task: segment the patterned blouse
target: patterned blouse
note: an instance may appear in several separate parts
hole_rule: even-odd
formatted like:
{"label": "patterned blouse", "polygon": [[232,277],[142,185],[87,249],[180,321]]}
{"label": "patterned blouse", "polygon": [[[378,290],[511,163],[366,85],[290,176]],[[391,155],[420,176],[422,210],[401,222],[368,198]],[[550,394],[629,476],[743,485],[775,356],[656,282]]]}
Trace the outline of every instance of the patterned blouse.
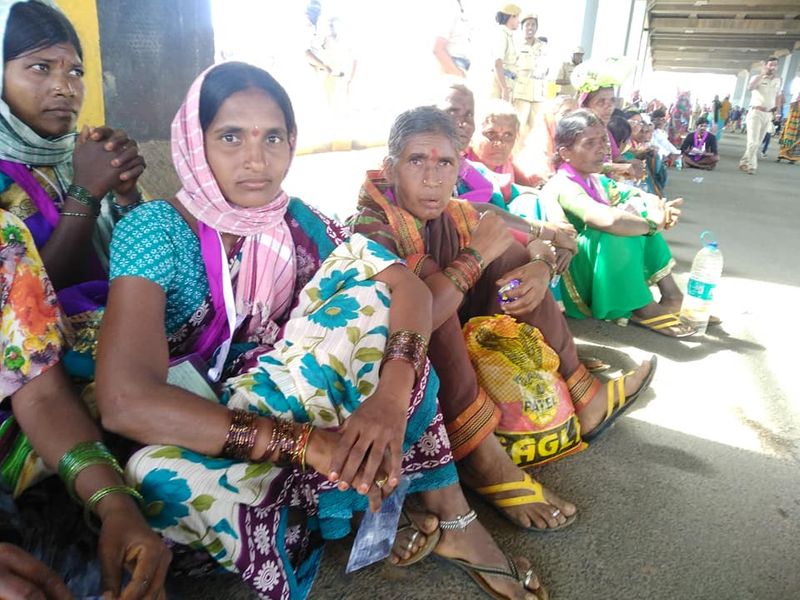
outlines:
{"label": "patterned blouse", "polygon": [[55,293],[30,233],[19,219],[7,211],[0,209],[0,400],[10,396],[20,388],[58,362],[65,346],[65,335],[67,327]]}

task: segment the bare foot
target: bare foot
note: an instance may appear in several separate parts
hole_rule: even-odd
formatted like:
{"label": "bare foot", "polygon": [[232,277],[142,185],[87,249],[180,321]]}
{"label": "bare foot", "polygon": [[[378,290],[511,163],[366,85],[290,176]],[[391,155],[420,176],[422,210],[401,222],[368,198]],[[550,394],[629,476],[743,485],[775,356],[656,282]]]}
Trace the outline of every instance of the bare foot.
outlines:
{"label": "bare foot", "polygon": [[[463,484],[472,489],[502,483],[521,482],[526,474],[513,462],[494,435],[489,435],[473,452],[458,463],[459,475]],[[549,490],[543,487],[546,502],[526,504],[519,506],[497,508],[513,523],[525,529],[532,528],[545,529],[558,527],[566,522],[567,518],[575,514],[577,510],[574,505],[561,499]],[[531,494],[529,490],[513,490],[485,496],[488,501]]]}
{"label": "bare foot", "polygon": [[[593,399],[582,409],[577,412],[580,421],[581,429],[581,433],[584,435],[589,433],[603,421],[607,412],[608,390],[607,385],[602,385]],[[626,397],[628,397],[638,390],[649,373],[652,366],[650,361],[645,361],[632,373],[625,378],[624,388]]]}

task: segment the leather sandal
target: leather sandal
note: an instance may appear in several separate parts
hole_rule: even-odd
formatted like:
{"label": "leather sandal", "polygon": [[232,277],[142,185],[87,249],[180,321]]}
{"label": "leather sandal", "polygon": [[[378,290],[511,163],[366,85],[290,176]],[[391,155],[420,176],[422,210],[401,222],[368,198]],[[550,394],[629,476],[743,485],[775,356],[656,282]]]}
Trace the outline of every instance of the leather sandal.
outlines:
{"label": "leather sandal", "polygon": [[438,526],[432,533],[428,534],[420,529],[405,508],[402,508],[402,515],[406,522],[398,528],[397,535],[407,531],[413,531],[413,533],[407,549],[411,550],[418,536],[422,535],[426,536],[426,542],[423,547],[413,554],[407,559],[402,559],[395,563],[388,563],[394,566],[401,567],[408,567],[421,561],[432,553],[439,541],[441,536],[441,531]]}
{"label": "leather sandal", "polygon": [[525,590],[535,595],[538,600],[549,600],[549,594],[541,583],[537,589],[527,588],[534,575],[533,568],[521,573],[513,560],[508,554],[504,553],[508,564],[508,571],[500,568],[491,566],[474,564],[462,559],[448,557],[437,555],[438,558],[461,569],[490,597],[496,600],[509,600],[508,596],[499,593],[490,586],[483,575],[501,576],[521,583]]}

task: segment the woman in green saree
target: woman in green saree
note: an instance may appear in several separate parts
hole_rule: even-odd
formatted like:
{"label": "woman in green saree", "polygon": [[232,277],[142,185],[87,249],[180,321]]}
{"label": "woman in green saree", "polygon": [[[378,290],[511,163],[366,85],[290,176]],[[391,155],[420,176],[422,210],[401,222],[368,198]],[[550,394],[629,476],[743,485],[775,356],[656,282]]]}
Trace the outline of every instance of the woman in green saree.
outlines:
{"label": "woman in green saree", "polygon": [[[557,173],[544,188],[543,193],[561,205],[568,219],[578,230],[578,253],[563,276],[561,284],[567,315],[574,318],[625,319],[667,336],[682,337],[693,334],[694,330],[680,321],[676,313],[682,303],[682,295],[670,272],[675,264],[666,242],[660,232],[675,225],[680,214],[681,199],[666,202],[635,188],[619,187],[613,180],[601,175],[606,147],[606,131],[600,119],[588,110],[578,110],[561,120],[556,131]],[[650,285],[657,285],[661,293],[661,300],[656,303],[650,290]]]}

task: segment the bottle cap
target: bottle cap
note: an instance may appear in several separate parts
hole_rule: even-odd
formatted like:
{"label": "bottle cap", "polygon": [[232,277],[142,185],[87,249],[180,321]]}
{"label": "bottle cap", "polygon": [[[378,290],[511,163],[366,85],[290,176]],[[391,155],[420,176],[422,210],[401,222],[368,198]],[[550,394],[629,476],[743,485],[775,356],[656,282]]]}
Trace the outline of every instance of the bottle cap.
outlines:
{"label": "bottle cap", "polygon": [[710,230],[706,230],[701,233],[700,238],[704,245],[710,247],[714,249],[718,249],[718,243],[713,234]]}

